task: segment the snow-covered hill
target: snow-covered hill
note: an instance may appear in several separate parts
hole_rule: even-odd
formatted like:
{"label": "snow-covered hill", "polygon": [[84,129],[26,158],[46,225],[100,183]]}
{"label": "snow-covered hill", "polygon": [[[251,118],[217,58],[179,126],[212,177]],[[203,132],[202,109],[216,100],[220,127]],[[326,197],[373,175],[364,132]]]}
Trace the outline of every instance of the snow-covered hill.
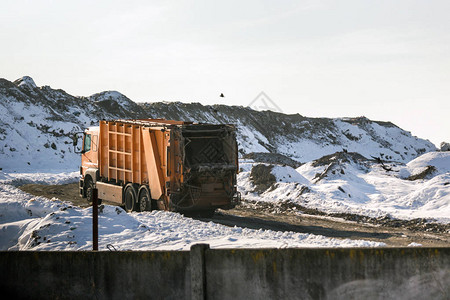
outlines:
{"label": "snow-covered hill", "polygon": [[[267,166],[273,175],[272,180],[267,178],[264,186],[265,190],[261,192],[257,187],[258,179],[258,173],[253,171],[258,164],[249,159],[241,163],[242,172],[238,175],[239,189],[244,199],[254,201],[267,201],[276,205],[287,201],[309,208],[331,213],[347,213],[375,217],[383,217],[387,216],[402,219],[424,218],[450,224],[450,152],[433,152],[427,153],[413,160],[406,165],[395,163],[379,163],[375,161],[366,159],[361,155],[354,153],[339,152],[305,164],[294,170],[289,166]],[[420,178],[408,176],[411,174],[420,174],[431,167],[434,169]],[[405,172],[409,175],[404,177]]]}
{"label": "snow-covered hill", "polygon": [[79,155],[73,152],[72,137],[74,133],[82,131],[87,127],[98,123],[100,119],[126,118],[135,117],[138,106],[120,93],[114,92],[96,94],[88,98],[71,96],[64,91],[53,89],[48,86],[37,87],[33,80],[29,77],[24,77],[13,83],[0,78],[0,167],[4,170],[40,170],[44,169],[75,170],[79,164]]}
{"label": "snow-covered hill", "polygon": [[350,152],[357,152],[369,158],[374,156],[389,160],[407,162],[423,153],[436,150],[436,148],[431,142],[412,136],[410,132],[403,130],[392,123],[372,121],[364,117],[331,119],[325,118],[310,118],[295,114],[291,115],[267,111],[255,111],[248,107],[240,107],[219,105],[205,106],[198,103],[187,104],[181,103],[164,103],[158,102],[142,104],[148,114],[156,117],[186,120],[193,120],[199,122],[216,122],[237,124],[238,128],[238,138],[241,153],[262,152],[269,152],[281,154],[303,163],[344,149]]}
{"label": "snow-covered hill", "polygon": [[387,160],[397,161],[406,163],[419,155],[437,149],[431,142],[415,137],[391,123],[371,121],[364,117],[331,119],[321,118],[308,118],[297,114],[291,115],[266,111],[255,111],[248,107],[217,105],[210,106],[197,103],[161,102],[137,104],[118,92],[112,91],[103,92],[87,97],[75,97],[60,89],[53,89],[48,86],[38,87],[32,78],[26,76],[13,82],[0,78],[0,168],[9,171],[54,170],[77,170],[79,163],[79,155],[73,152],[72,137],[73,133],[81,131],[103,119],[132,118],[162,118],[201,122],[237,124],[239,149],[241,155],[254,152],[273,153],[286,156],[299,162],[304,163],[344,149],[350,152],[356,152],[368,158],[375,156]]}

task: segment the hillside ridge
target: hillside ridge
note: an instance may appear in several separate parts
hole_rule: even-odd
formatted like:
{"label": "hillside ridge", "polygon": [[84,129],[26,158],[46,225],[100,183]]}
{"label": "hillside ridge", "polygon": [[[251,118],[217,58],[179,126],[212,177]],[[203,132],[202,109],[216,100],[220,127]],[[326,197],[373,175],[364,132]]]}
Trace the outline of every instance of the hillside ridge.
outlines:
{"label": "hillside ridge", "polygon": [[72,135],[98,123],[101,119],[146,118],[160,118],[209,123],[227,123],[236,125],[240,156],[255,152],[279,154],[299,162],[304,163],[340,151],[356,152],[368,158],[374,156],[389,161],[407,162],[426,152],[435,151],[436,147],[431,142],[416,137],[390,122],[372,121],[365,117],[351,118],[311,118],[296,114],[287,114],[269,111],[258,111],[242,106],[212,105],[203,105],[199,103],[161,102],[136,103],[118,91],[105,91],[86,97],[73,96],[61,89],[54,89],[49,86],[38,87],[30,76],[25,76],[13,82],[0,78],[0,154],[1,158],[0,169],[22,171],[40,169],[54,170],[75,169],[79,166],[79,155],[73,152]]}

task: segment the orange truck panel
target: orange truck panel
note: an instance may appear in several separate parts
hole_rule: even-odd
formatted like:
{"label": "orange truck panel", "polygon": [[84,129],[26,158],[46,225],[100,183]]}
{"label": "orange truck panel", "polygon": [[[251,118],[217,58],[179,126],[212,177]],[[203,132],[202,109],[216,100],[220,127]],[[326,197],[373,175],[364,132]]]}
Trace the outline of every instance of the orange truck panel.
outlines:
{"label": "orange truck panel", "polygon": [[163,193],[163,189],[162,184],[164,181],[163,170],[163,166],[161,161],[161,157],[162,151],[158,145],[156,137],[156,132],[147,128],[142,128],[143,138],[143,145],[145,156],[145,160],[144,164],[148,167],[148,181],[151,193],[151,197],[154,199],[159,199]]}

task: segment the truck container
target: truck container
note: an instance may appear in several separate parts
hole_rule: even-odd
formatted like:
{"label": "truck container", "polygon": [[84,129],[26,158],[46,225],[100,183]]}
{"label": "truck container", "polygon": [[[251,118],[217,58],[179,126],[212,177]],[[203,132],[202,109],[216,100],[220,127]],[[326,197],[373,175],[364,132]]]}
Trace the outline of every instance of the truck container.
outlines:
{"label": "truck container", "polygon": [[226,124],[208,124],[158,119],[140,119],[138,120],[102,120],[99,125],[85,130],[81,152],[80,183],[80,195],[92,202],[93,188],[98,189],[98,199],[111,201],[123,206],[128,211],[142,211],[155,209],[185,212],[193,212],[205,215],[212,215],[217,208],[226,209],[233,208],[240,200],[240,195],[236,188],[236,175],[238,171],[238,156],[235,126]]}

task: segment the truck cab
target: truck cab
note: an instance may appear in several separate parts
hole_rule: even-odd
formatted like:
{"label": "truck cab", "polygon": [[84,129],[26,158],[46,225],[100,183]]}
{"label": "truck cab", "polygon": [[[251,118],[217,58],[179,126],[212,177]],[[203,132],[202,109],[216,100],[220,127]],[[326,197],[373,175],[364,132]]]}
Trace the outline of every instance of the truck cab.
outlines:
{"label": "truck cab", "polygon": [[90,203],[92,200],[92,189],[96,180],[98,179],[98,170],[99,138],[99,126],[95,127],[91,127],[85,130],[83,134],[83,140],[81,152],[81,162],[80,173],[81,177],[79,187],[81,196],[86,198]]}

